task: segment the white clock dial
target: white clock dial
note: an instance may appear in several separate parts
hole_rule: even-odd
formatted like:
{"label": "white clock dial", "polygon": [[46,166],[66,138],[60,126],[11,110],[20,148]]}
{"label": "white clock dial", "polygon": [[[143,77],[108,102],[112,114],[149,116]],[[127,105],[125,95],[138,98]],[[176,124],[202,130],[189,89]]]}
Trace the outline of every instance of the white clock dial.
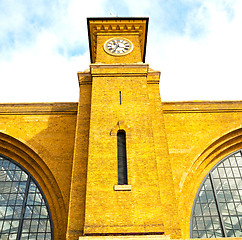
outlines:
{"label": "white clock dial", "polygon": [[105,42],[104,46],[104,50],[108,53],[112,55],[124,55],[129,53],[133,50],[133,46],[132,42],[127,39],[121,38],[112,38]]}

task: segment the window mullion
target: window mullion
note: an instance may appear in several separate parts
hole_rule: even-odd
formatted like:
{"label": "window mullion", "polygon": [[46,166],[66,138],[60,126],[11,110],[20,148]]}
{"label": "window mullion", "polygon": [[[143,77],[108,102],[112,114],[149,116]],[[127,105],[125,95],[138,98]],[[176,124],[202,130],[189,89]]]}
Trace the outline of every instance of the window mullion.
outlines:
{"label": "window mullion", "polygon": [[21,211],[20,220],[18,229],[17,238],[15,239],[20,240],[21,238],[22,228],[23,226],[24,216],[26,208],[28,195],[30,184],[31,179],[29,175],[26,183],[26,187],[24,197],[24,199]]}
{"label": "window mullion", "polygon": [[216,191],[214,180],[211,173],[209,173],[209,176],[213,192],[216,206],[217,206],[217,209],[219,217],[221,227],[223,235],[223,237],[227,237],[227,235],[225,227],[223,220],[222,214],[219,202]]}

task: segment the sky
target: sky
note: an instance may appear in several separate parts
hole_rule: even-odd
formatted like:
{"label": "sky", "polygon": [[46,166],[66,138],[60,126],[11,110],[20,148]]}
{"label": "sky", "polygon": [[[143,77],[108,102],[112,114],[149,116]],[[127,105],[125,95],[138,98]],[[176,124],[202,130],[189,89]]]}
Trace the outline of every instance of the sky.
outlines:
{"label": "sky", "polygon": [[77,72],[82,71],[89,68],[90,60],[87,29],[87,17],[149,17],[149,24],[146,54],[146,61],[152,69],[161,71],[160,91],[162,101],[201,101],[242,100],[242,4],[241,0],[96,0],[82,1],[78,0],[0,0],[0,103],[27,102],[77,102],[79,91]]}

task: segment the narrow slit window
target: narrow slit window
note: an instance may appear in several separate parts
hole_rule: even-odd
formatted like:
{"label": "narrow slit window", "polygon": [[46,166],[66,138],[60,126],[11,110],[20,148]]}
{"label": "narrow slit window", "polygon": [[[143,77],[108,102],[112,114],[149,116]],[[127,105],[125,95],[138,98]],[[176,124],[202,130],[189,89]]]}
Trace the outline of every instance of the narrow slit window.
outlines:
{"label": "narrow slit window", "polygon": [[118,165],[118,184],[120,185],[124,185],[128,184],[127,173],[127,162],[126,145],[126,135],[125,131],[118,131],[117,135],[117,139]]}
{"label": "narrow slit window", "polygon": [[120,105],[122,104],[122,98],[121,91],[119,91],[119,93]]}

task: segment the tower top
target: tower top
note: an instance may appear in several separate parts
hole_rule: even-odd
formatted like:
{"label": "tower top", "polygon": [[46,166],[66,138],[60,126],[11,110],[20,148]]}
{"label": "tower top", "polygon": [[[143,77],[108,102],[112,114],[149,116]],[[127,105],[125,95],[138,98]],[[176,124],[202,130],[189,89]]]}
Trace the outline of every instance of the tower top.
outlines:
{"label": "tower top", "polygon": [[97,54],[97,38],[98,34],[106,34],[111,36],[133,34],[138,34],[139,37],[141,58],[143,62],[145,62],[146,44],[147,40],[148,24],[149,18],[144,18],[146,17],[141,18],[119,17],[110,17],[108,18],[87,18],[87,19],[89,42],[90,55],[91,63],[95,63]]}

